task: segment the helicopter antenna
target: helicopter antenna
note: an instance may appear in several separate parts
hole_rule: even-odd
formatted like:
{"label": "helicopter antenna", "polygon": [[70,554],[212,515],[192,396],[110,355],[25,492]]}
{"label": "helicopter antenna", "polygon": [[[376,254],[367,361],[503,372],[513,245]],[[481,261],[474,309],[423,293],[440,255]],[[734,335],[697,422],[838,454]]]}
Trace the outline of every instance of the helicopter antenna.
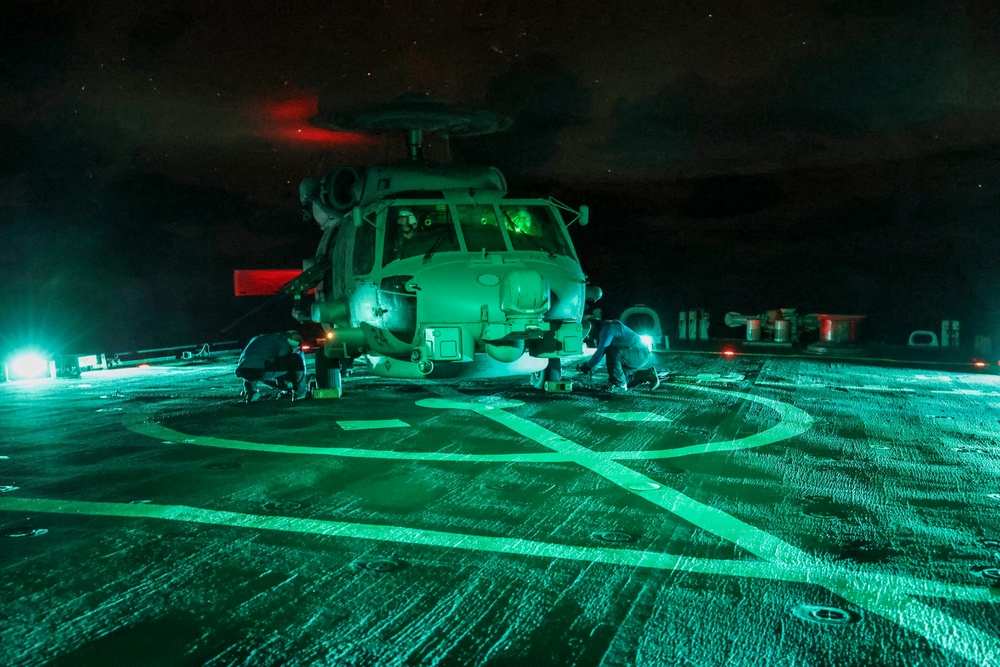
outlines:
{"label": "helicopter antenna", "polygon": [[313,125],[329,129],[362,131],[372,133],[401,132],[405,133],[408,162],[420,162],[424,161],[423,148],[424,132],[431,132],[442,135],[450,161],[450,136],[468,137],[496,133],[509,129],[512,123],[510,118],[488,111],[463,108],[437,101],[421,94],[409,93],[389,102],[355,113],[328,113],[314,117],[310,121]]}

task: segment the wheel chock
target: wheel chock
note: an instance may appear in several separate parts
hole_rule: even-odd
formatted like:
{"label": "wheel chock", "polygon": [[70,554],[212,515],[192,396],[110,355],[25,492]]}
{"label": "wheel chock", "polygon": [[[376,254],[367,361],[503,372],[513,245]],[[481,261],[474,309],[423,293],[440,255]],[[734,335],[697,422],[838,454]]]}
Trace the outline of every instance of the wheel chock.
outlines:
{"label": "wheel chock", "polygon": [[313,399],[334,399],[341,398],[343,394],[342,388],[314,388],[312,391],[312,395]]}

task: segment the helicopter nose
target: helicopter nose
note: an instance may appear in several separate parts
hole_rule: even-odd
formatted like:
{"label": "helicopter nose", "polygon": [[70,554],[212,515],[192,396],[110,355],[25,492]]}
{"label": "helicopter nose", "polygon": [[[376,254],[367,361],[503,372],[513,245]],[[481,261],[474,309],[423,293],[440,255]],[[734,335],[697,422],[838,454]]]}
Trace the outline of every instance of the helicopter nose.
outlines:
{"label": "helicopter nose", "polygon": [[548,281],[537,271],[530,269],[517,269],[510,272],[501,282],[499,286],[500,306],[504,313],[510,316],[537,316],[548,310],[550,302],[550,287]]}

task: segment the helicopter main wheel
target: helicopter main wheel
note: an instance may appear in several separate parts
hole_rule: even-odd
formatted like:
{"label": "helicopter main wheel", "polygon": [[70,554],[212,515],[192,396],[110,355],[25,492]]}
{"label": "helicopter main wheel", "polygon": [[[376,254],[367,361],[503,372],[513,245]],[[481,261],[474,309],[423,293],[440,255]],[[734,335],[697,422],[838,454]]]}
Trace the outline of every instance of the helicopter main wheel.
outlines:
{"label": "helicopter main wheel", "polygon": [[530,379],[532,386],[537,389],[543,389],[546,382],[558,382],[561,378],[561,359],[557,357],[555,358],[550,358],[546,367],[542,370],[533,372]]}
{"label": "helicopter main wheel", "polygon": [[336,358],[329,358],[320,350],[315,359],[317,389],[342,389],[342,372],[343,360]]}

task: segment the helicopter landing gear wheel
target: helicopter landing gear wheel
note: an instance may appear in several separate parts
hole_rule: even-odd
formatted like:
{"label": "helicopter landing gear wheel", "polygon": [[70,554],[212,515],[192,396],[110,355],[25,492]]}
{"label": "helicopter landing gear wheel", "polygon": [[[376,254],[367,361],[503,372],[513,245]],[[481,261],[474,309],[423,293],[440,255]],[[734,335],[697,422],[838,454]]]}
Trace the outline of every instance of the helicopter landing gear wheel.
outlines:
{"label": "helicopter landing gear wheel", "polygon": [[546,382],[558,382],[561,378],[561,358],[550,358],[546,367],[542,370],[533,372],[530,379],[532,386],[537,389],[544,389]]}
{"label": "helicopter landing gear wheel", "polygon": [[317,389],[321,392],[325,390],[330,391],[338,396],[342,395],[342,372],[343,360],[336,358],[331,359],[325,356],[321,350],[316,356],[315,364],[316,374],[316,383]]}

